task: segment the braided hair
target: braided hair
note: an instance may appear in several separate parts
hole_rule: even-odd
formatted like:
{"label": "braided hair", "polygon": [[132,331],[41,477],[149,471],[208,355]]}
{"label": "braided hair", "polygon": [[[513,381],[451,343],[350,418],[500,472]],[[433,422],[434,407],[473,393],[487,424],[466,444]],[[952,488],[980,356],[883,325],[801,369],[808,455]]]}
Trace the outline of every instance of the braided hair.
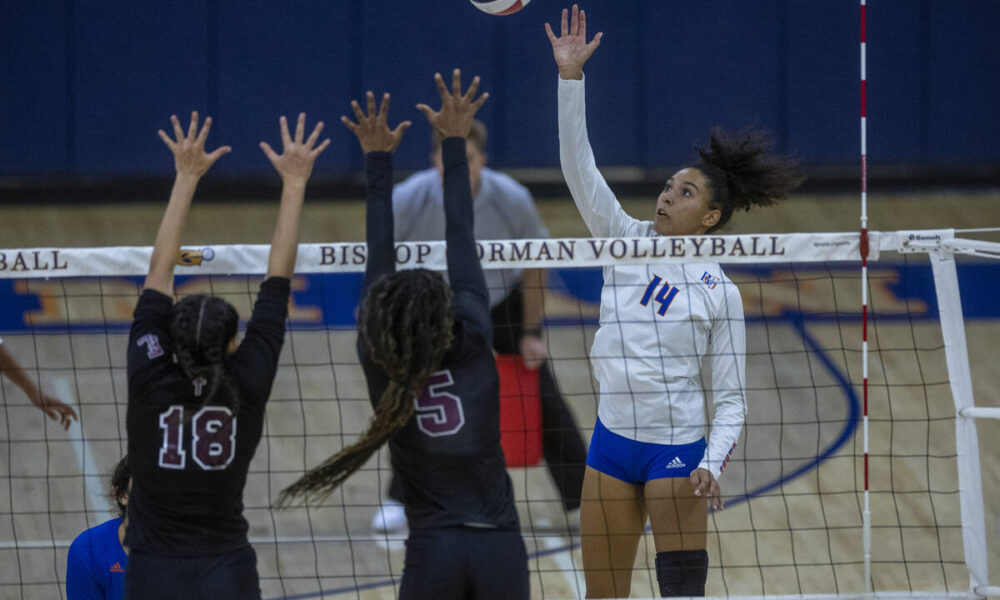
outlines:
{"label": "braided hair", "polygon": [[721,210],[720,220],[706,232],[711,234],[724,226],[737,208],[748,211],[755,206],[768,206],[786,198],[787,194],[799,186],[804,178],[797,168],[797,161],[789,157],[770,154],[773,143],[765,130],[752,127],[733,135],[717,127],[711,130],[709,148],[696,148],[700,158],[698,167],[709,181],[712,192],[709,208]]}
{"label": "braided hair", "polygon": [[277,505],[285,506],[298,496],[308,501],[320,502],[363,465],[389,438],[406,425],[415,413],[415,401],[431,374],[440,367],[445,354],[452,345],[454,321],[451,289],[440,274],[421,269],[393,273],[379,279],[371,285],[362,302],[359,314],[359,333],[368,349],[371,360],[387,374],[389,383],[376,405],[368,429],[360,438],[308,472],[281,493]]}
{"label": "braided hair", "polygon": [[240,406],[240,395],[235,382],[225,367],[228,345],[237,333],[239,317],[234,307],[224,300],[214,296],[201,294],[186,297],[173,306],[171,315],[170,334],[178,364],[195,384],[199,378],[204,379],[199,389],[204,390],[202,397],[203,404],[208,404],[221,393],[221,399],[215,403],[229,407],[234,415],[238,414]]}
{"label": "braided hair", "polygon": [[110,498],[117,507],[120,517],[124,518],[126,514],[126,505],[122,503],[120,499],[128,496],[129,492],[130,472],[126,454],[119,462],[112,473],[110,485]]}

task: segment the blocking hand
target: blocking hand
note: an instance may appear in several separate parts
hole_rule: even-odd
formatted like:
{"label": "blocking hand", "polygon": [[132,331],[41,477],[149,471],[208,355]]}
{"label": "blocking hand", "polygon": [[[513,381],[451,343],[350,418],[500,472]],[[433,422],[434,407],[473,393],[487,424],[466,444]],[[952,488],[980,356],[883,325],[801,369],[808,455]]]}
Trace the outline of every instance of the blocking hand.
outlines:
{"label": "blocking hand", "polygon": [[187,134],[185,135],[180,125],[178,117],[172,114],[170,118],[173,125],[174,140],[162,129],[158,130],[158,135],[174,155],[175,159],[175,168],[178,175],[189,175],[200,178],[214,163],[217,159],[231,151],[231,146],[222,146],[210,153],[205,153],[205,144],[212,122],[211,117],[207,117],[200,132],[198,130],[198,112],[193,110]]}
{"label": "blocking hand", "polygon": [[404,132],[412,125],[411,121],[403,121],[394,129],[389,129],[387,122],[390,100],[390,93],[384,93],[382,101],[376,112],[374,93],[369,90],[366,94],[367,108],[367,115],[361,108],[357,101],[352,101],[351,105],[358,123],[353,122],[347,116],[341,116],[340,120],[358,139],[365,154],[375,151],[392,152],[399,146]]}
{"label": "blocking hand", "polygon": [[324,126],[322,121],[318,122],[308,139],[303,141],[305,130],[306,113],[299,113],[294,139],[290,136],[286,117],[280,117],[279,122],[284,152],[280,155],[275,152],[267,142],[261,141],[259,145],[285,183],[305,183],[310,177],[316,157],[324,151],[330,143],[330,139],[325,140],[317,146],[315,145]]}
{"label": "blocking hand", "polygon": [[468,137],[475,115],[478,110],[489,97],[489,93],[484,93],[474,100],[481,79],[477,75],[464,95],[461,91],[461,74],[459,69],[454,69],[453,73],[452,90],[449,92],[440,73],[435,73],[435,82],[441,98],[442,106],[439,111],[435,111],[425,104],[417,104],[416,108],[422,112],[431,124],[440,134],[443,138],[454,137]]}

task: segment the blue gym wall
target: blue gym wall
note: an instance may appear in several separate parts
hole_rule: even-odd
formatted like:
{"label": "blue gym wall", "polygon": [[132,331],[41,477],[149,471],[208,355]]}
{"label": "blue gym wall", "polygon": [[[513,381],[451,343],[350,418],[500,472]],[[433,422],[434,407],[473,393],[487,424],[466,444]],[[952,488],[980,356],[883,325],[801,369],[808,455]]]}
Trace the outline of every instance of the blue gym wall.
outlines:
{"label": "blue gym wall", "polygon": [[[316,168],[331,175],[359,168],[361,151],[336,119],[367,89],[393,92],[392,121],[409,118],[416,123],[398,153],[400,166],[417,169],[426,165],[428,126],[412,106],[419,101],[436,102],[431,75],[458,65],[466,74],[479,74],[492,97],[480,114],[491,129],[490,162],[500,167],[557,166],[555,72],[542,23],[555,22],[565,1],[535,0],[516,16],[490,17],[472,8],[466,0],[249,0],[94,1],[2,0],[0,14],[0,174],[153,175],[170,173],[173,164],[154,131],[168,125],[167,115],[196,109],[215,118],[211,144],[229,143],[236,150],[215,168],[232,176],[270,170],[256,142],[277,139],[277,116],[302,111],[325,120],[334,143]],[[590,131],[599,162],[604,165],[674,166],[690,158],[690,147],[713,123],[734,126],[756,121],[774,130],[783,149],[796,152],[806,165],[852,165],[858,156],[858,8],[856,0],[593,0],[585,3],[592,32],[605,31],[604,43],[587,66]],[[1000,166],[1000,2],[993,0],[893,0],[868,6],[869,150],[871,163],[939,166],[960,163]]]}

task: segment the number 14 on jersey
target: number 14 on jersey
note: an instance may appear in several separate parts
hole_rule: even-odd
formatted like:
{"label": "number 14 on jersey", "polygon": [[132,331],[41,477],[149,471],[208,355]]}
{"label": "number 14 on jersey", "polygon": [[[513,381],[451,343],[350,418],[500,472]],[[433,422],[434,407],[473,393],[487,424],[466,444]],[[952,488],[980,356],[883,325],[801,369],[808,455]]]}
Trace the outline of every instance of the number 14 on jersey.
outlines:
{"label": "number 14 on jersey", "polygon": [[[650,282],[645,290],[640,302],[641,306],[647,306],[653,297],[655,292],[655,300],[660,305],[656,312],[661,316],[664,316],[679,290],[671,285],[660,277],[654,274],[653,278]],[[659,288],[658,292],[655,291]]]}

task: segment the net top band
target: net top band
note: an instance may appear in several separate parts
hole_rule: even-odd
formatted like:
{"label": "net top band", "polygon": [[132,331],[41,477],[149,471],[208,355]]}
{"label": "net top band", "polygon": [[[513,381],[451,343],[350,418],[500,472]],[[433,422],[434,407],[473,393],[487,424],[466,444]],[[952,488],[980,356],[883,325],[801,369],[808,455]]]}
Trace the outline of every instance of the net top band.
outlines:
{"label": "net top band", "polygon": [[[756,234],[631,238],[572,238],[477,241],[477,251],[484,269],[509,269],[603,266],[607,265],[709,263],[740,264],[811,262],[848,262],[860,260],[860,238],[857,232],[832,233]],[[88,277],[93,276],[141,276],[147,273],[152,248],[147,246],[124,246],[120,247],[0,249],[0,278]],[[269,246],[265,244],[237,245],[197,245],[184,248],[179,255],[177,275],[263,275],[266,271]],[[301,273],[364,272],[368,248],[365,242],[300,244],[295,271]],[[953,230],[870,232],[869,261],[878,260],[881,252],[927,251],[929,245],[953,238]],[[446,246],[443,241],[396,243],[397,268],[446,269]]]}

